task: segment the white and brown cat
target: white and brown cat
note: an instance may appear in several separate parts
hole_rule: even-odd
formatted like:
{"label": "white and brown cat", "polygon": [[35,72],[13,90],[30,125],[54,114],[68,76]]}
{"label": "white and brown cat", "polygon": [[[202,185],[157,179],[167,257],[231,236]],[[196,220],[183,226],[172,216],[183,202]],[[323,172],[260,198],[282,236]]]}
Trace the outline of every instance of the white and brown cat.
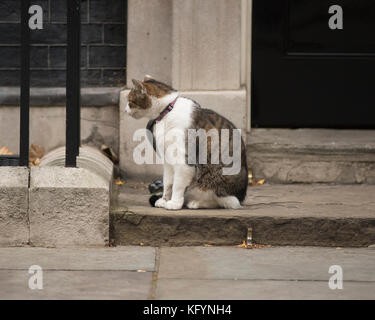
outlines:
{"label": "white and brown cat", "polygon": [[[240,158],[240,167],[237,174],[223,175],[223,169],[229,165],[223,163],[221,157],[219,163],[213,164],[211,160],[211,154],[213,146],[209,138],[207,142],[207,164],[196,163],[192,165],[187,160],[188,156],[186,145],[181,144],[181,150],[184,161],[173,164],[164,162],[163,179],[164,189],[162,197],[156,201],[155,206],[169,210],[178,210],[185,206],[190,209],[209,208],[223,208],[236,209],[241,208],[241,202],[245,199],[248,183],[248,175],[245,145],[241,137],[240,143],[236,145],[241,149]],[[144,81],[133,80],[134,88],[129,92],[126,112],[135,119],[146,118],[151,119],[148,127],[152,130],[156,147],[160,146],[161,142],[165,143],[166,137],[173,130],[177,129],[187,134],[189,129],[203,130],[208,131],[215,129],[219,132],[223,129],[236,130],[235,126],[227,119],[211,110],[201,108],[198,103],[190,99],[180,96],[178,91],[163,83],[146,76]],[[233,135],[230,133],[228,146],[234,148]],[[166,149],[163,144],[162,153]],[[224,148],[220,143],[219,148]]]}

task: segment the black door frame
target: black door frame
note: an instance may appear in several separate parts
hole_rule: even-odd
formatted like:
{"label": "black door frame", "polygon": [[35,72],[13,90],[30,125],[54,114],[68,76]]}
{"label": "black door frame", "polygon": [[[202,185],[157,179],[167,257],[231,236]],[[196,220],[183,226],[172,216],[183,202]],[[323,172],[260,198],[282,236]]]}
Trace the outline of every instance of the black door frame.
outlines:
{"label": "black door frame", "polygon": [[[371,75],[375,74],[375,57],[373,53],[362,54],[357,52],[326,52],[322,55],[318,52],[294,52],[288,49],[288,38],[290,34],[290,24],[289,17],[291,0],[253,0],[252,16],[251,85],[251,127],[323,128],[375,129],[375,89],[374,94],[370,96],[371,88]],[[348,95],[348,100],[344,97],[337,100],[336,111],[332,110],[323,115],[319,110],[319,101],[328,101],[327,105],[334,105],[336,100],[331,94],[328,85],[332,79],[319,79],[318,67],[327,69],[331,67],[339,74],[338,79],[342,86],[342,92]],[[289,102],[300,101],[289,96],[300,95],[303,102],[303,91],[307,99],[313,99],[315,103],[307,101],[306,110],[291,110]],[[303,76],[304,70],[308,70],[305,64],[310,64],[309,78],[304,88],[303,78],[300,83],[296,78]],[[288,67],[294,65],[299,67],[295,76],[288,74]],[[353,74],[353,78],[346,75],[344,70],[339,70],[344,63]],[[368,65],[372,72],[365,73],[355,70],[365,69]],[[354,93],[350,96],[351,86],[359,85]],[[318,106],[316,110],[321,113],[314,118],[314,106]],[[295,92],[288,86],[288,82],[297,87]],[[365,105],[374,106],[373,110],[366,109]],[[362,108],[356,109],[356,100]],[[343,117],[340,121],[335,121],[335,114],[338,118]],[[274,102],[274,112],[272,112],[271,102]],[[331,3],[344,2],[346,0],[338,0]],[[310,90],[305,89],[307,85],[313,88]],[[268,84],[271,90],[264,90]],[[341,105],[345,106],[340,113]],[[272,79],[275,74],[277,80]],[[366,93],[370,98],[366,100]],[[265,104],[268,108],[262,109]],[[278,101],[279,97],[285,99]],[[362,83],[357,83],[356,78]],[[276,84],[280,83],[280,89]],[[302,109],[306,105],[301,104]],[[303,119],[304,115],[309,118]],[[320,124],[318,116],[321,120]]]}

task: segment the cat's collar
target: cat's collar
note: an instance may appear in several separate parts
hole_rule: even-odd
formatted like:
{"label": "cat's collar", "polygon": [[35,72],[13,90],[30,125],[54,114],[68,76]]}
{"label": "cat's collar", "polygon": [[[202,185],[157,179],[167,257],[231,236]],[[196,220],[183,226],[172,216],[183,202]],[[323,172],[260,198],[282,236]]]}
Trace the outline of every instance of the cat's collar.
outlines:
{"label": "cat's collar", "polygon": [[176,99],[169,104],[168,105],[159,115],[158,117],[154,119],[154,122],[158,122],[162,120],[170,111],[172,111],[178,98],[178,96]]}
{"label": "cat's collar", "polygon": [[153,134],[153,128],[155,124],[155,123],[160,121],[171,111],[172,111],[178,98],[178,96],[174,101],[169,104],[168,105],[159,115],[158,117],[149,121],[146,127],[147,131],[147,137],[151,144],[152,144],[153,148],[157,153],[156,142],[155,138]]}

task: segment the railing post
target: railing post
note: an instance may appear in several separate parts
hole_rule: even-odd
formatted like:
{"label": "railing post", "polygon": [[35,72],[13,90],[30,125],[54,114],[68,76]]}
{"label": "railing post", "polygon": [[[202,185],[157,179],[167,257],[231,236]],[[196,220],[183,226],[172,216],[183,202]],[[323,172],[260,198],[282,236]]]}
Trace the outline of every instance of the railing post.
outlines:
{"label": "railing post", "polygon": [[76,159],[79,154],[80,140],[80,44],[80,0],[67,0],[67,67],[66,90],[66,161],[65,163],[66,167],[76,167]]}
{"label": "railing post", "polygon": [[20,149],[19,166],[28,166],[29,162],[29,124],[30,90],[30,39],[29,14],[30,0],[22,0],[21,3],[21,69],[20,104]]}

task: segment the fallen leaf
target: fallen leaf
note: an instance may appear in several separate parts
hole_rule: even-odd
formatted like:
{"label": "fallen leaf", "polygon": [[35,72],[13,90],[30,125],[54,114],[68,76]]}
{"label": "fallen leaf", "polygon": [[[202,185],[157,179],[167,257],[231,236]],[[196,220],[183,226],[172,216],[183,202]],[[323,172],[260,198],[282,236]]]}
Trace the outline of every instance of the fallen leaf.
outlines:
{"label": "fallen leaf", "polygon": [[126,183],[120,179],[116,179],[115,182],[116,185],[123,185]]}
{"label": "fallen leaf", "polygon": [[245,240],[244,242],[243,240],[243,243],[239,245],[235,246],[238,248],[251,249],[256,249],[269,248],[272,246],[268,245],[264,245],[258,244],[247,245]]}
{"label": "fallen leaf", "polygon": [[40,161],[40,159],[44,156],[45,152],[44,148],[40,146],[35,144],[31,144],[29,151],[29,162],[30,164],[35,166],[39,165]]}
{"label": "fallen leaf", "polygon": [[213,245],[209,244],[204,244],[204,247],[213,247]]}
{"label": "fallen leaf", "polygon": [[13,155],[13,151],[12,153],[6,146],[3,146],[0,150],[0,155]]}
{"label": "fallen leaf", "polygon": [[261,179],[263,180],[258,181],[257,184],[258,185],[263,185],[265,183],[265,179]]}
{"label": "fallen leaf", "polygon": [[37,158],[33,161],[33,165],[36,166],[38,166],[40,164],[40,160],[41,159]]}
{"label": "fallen leaf", "polygon": [[243,243],[239,245],[235,246],[238,248],[247,248],[247,246],[246,241],[243,241]]}

